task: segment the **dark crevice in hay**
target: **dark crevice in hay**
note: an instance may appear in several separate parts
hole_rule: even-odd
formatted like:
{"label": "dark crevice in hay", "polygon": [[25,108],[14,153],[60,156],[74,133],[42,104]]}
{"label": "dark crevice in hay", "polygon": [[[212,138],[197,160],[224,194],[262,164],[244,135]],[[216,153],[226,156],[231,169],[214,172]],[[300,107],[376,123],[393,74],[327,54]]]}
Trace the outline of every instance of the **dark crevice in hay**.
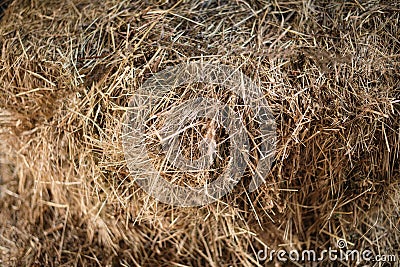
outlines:
{"label": "dark crevice in hay", "polygon": [[11,4],[13,0],[1,0],[0,3],[0,19],[4,16],[4,12],[8,9],[6,8]]}

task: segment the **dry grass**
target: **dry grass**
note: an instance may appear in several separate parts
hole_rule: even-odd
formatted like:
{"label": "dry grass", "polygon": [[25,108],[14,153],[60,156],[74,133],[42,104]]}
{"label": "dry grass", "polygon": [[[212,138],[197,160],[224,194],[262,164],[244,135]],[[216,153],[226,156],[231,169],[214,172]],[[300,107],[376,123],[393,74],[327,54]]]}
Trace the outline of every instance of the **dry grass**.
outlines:
{"label": "dry grass", "polygon": [[[156,265],[203,266],[250,266],[264,263],[257,262],[257,251],[267,245],[273,248],[322,249],[334,246],[338,238],[346,239],[350,247],[356,249],[369,248],[380,254],[395,254],[399,260],[399,219],[400,81],[399,4],[395,2],[361,1],[338,2],[324,1],[262,1],[150,1],[146,3],[115,0],[98,1],[80,0],[60,1],[44,0],[22,1],[10,3],[0,23],[1,66],[0,71],[0,160],[1,168],[0,265],[9,266],[97,266]],[[262,86],[277,122],[278,142],[276,160],[265,184],[254,193],[246,193],[244,178],[233,192],[216,203],[200,208],[176,208],[156,202],[139,188],[129,176],[122,148],[121,129],[129,99],[152,73],[180,63],[200,59],[218,62],[238,68]],[[346,266],[353,266],[356,262],[342,262]]]}

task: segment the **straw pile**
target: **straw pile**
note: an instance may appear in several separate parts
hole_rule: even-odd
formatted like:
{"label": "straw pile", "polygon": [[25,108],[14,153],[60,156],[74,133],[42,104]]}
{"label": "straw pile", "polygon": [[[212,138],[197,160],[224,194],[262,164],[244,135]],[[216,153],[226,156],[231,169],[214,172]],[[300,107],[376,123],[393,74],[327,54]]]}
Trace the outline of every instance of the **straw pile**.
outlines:
{"label": "straw pile", "polygon": [[[333,249],[338,239],[345,239],[350,249],[370,249],[377,254],[394,254],[399,258],[399,202],[400,96],[399,33],[400,5],[396,2],[360,1],[342,2],[320,1],[268,1],[260,0],[238,1],[211,0],[191,1],[152,1],[35,0],[11,2],[1,19],[0,36],[1,57],[0,80],[0,162],[1,166],[0,225],[0,265],[9,266],[204,266],[243,266],[264,265],[257,258],[257,252],[267,246],[274,249]],[[180,208],[158,203],[139,188],[130,175],[124,157],[121,136],[125,113],[130,99],[145,81],[154,73],[177,64],[196,60],[218,62],[239,69],[262,87],[276,120],[278,141],[274,164],[265,184],[252,194],[247,191],[246,179],[242,179],[233,192],[214,203],[201,208]],[[341,262],[354,267],[356,261]]]}

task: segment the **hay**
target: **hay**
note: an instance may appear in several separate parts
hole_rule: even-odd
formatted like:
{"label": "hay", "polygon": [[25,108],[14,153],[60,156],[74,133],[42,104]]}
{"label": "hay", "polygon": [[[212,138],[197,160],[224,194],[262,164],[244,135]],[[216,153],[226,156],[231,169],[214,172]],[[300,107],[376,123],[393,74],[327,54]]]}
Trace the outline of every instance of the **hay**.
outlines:
{"label": "hay", "polygon": [[[5,266],[122,266],[130,265],[239,266],[261,265],[256,256],[263,247],[291,249],[323,249],[335,246],[337,239],[345,239],[352,249],[372,249],[375,253],[399,255],[399,174],[400,122],[399,31],[397,24],[400,16],[398,3],[360,2],[256,1],[131,2],[127,1],[47,1],[14,1],[8,7],[1,21],[0,122],[1,155],[0,240],[1,263]],[[121,140],[122,125],[129,101],[142,84],[154,73],[178,64],[198,60],[219,62],[239,69],[262,87],[276,119],[278,140],[275,162],[265,184],[252,194],[247,191],[247,179],[242,179],[235,190],[217,202],[201,208],[179,208],[158,203],[141,190],[129,175]],[[356,262],[342,262],[349,267]]]}

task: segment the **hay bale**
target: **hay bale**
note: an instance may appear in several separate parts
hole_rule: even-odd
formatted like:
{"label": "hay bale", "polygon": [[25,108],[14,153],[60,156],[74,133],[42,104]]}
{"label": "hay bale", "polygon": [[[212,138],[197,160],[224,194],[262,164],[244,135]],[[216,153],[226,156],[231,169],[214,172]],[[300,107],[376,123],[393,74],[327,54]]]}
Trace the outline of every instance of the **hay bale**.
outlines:
{"label": "hay bale", "polygon": [[[370,249],[377,253],[399,255],[399,192],[400,104],[398,22],[400,13],[398,3],[360,2],[292,2],[240,1],[148,2],[71,0],[63,2],[47,0],[43,1],[13,1],[5,12],[0,28],[1,60],[0,82],[1,194],[0,239],[1,263],[7,266],[134,265],[172,265],[249,266],[264,264],[256,259],[257,252],[266,246],[276,249],[325,249],[335,246],[338,239],[345,239],[352,249]],[[129,174],[122,145],[121,131],[129,101],[142,84],[154,73],[181,63],[197,60],[218,62],[239,69],[262,87],[276,121],[278,141],[274,165],[266,178],[267,182],[255,192],[248,193],[245,176],[232,192],[217,202],[201,208],[179,208],[158,203],[139,188]],[[356,262],[343,262],[352,267]]]}

